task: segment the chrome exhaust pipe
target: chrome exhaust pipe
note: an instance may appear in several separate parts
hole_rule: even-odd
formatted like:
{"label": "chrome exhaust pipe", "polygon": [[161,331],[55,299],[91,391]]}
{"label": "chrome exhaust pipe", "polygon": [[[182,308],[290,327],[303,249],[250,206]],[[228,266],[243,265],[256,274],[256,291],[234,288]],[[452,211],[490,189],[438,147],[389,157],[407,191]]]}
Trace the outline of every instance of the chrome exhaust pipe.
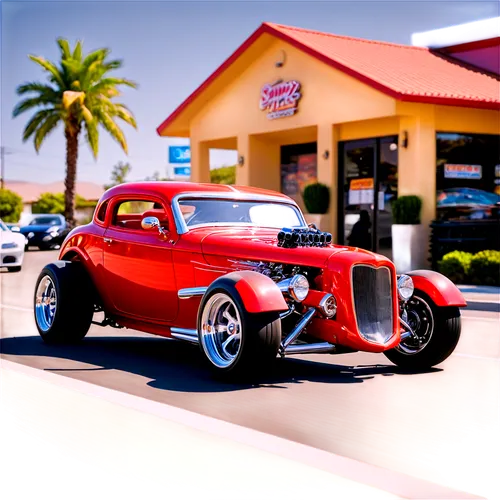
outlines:
{"label": "chrome exhaust pipe", "polygon": [[288,346],[297,339],[307,325],[309,323],[316,312],[316,308],[312,307],[308,309],[308,310],[290,333],[281,343],[279,350],[280,355],[284,356],[285,351]]}
{"label": "chrome exhaust pipe", "polygon": [[290,345],[286,348],[284,354],[289,355],[298,354],[321,353],[328,353],[335,352],[336,346],[327,342],[322,342],[322,343]]}

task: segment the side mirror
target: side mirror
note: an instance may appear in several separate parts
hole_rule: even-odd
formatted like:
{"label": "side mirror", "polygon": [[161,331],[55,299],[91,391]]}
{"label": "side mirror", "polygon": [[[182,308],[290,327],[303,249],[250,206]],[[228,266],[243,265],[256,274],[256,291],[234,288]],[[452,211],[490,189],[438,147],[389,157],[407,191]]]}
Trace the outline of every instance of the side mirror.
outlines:
{"label": "side mirror", "polygon": [[145,230],[151,230],[156,228],[157,229],[159,234],[162,239],[166,239],[167,238],[167,234],[165,230],[161,227],[159,220],[157,217],[148,216],[148,217],[143,218],[141,222],[141,227]]}
{"label": "side mirror", "polygon": [[155,228],[159,228],[160,226],[159,219],[155,217],[145,217],[141,222],[141,227],[145,230],[151,230]]}

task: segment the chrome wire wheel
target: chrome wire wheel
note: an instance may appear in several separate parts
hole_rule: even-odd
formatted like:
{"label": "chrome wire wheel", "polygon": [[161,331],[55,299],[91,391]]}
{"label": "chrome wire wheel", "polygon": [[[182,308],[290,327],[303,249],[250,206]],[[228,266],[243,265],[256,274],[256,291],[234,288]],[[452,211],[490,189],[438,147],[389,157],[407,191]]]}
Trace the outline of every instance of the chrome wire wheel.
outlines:
{"label": "chrome wire wheel", "polygon": [[40,329],[45,332],[49,330],[53,323],[57,308],[57,295],[54,283],[48,275],[45,275],[41,280],[37,288],[36,293],[35,313],[36,321]]}
{"label": "chrome wire wheel", "polygon": [[397,346],[395,350],[407,355],[414,355],[422,351],[429,343],[433,335],[435,323],[433,314],[430,306],[425,300],[417,295],[414,295],[407,303],[402,316],[414,332],[415,336],[408,337]]}
{"label": "chrome wire wheel", "polygon": [[200,339],[203,350],[212,364],[219,368],[226,368],[232,365],[236,360],[241,348],[241,343],[242,325],[240,315],[237,307],[233,300],[225,293],[216,293],[209,298],[204,307],[201,318],[201,324]]}

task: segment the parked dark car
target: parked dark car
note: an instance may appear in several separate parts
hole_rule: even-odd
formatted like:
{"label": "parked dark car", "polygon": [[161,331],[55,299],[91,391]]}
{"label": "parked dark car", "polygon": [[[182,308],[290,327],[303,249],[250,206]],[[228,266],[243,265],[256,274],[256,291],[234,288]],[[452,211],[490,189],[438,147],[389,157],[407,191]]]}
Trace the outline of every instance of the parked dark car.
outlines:
{"label": "parked dark car", "polygon": [[30,247],[36,246],[41,250],[46,250],[60,247],[66,236],[70,230],[63,216],[58,214],[36,214],[29,223],[30,224],[21,227],[20,232],[26,236],[28,242],[26,246],[26,250]]}

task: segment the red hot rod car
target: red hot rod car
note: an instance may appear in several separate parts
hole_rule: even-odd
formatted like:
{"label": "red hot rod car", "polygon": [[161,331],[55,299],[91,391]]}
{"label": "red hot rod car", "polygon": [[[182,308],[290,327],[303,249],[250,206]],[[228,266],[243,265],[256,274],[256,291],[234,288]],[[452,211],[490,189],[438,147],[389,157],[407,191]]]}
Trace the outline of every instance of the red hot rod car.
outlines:
{"label": "red hot rod car", "polygon": [[[445,360],[456,347],[461,332],[460,309],[466,302],[453,283],[438,273],[422,270],[398,276],[393,263],[385,257],[362,249],[332,244],[331,235],[308,225],[295,202],[283,194],[255,188],[205,184],[164,182],[126,183],[110,189],[100,199],[91,223],[71,230],[60,251],[59,260],[46,266],[40,273],[35,290],[35,319],[41,337],[47,342],[82,340],[93,322],[103,326],[126,327],[197,344],[210,366],[218,372],[231,374],[257,368],[279,356],[308,353],[382,352],[396,365],[414,370],[426,369]],[[104,312],[103,322],[93,321],[94,312]]]}

